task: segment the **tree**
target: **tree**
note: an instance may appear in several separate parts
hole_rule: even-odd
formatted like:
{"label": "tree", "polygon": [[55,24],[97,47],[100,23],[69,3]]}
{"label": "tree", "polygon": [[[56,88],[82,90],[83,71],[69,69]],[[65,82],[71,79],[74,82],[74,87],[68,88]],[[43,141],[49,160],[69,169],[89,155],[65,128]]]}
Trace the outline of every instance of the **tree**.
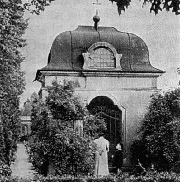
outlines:
{"label": "tree", "polygon": [[[162,10],[171,11],[177,15],[179,15],[180,13],[180,1],[178,0],[143,0],[143,5],[147,4],[145,3],[151,3],[150,12],[155,12],[153,13],[158,14],[160,10],[161,12]],[[51,3],[52,2],[56,0],[32,0],[27,3],[24,4],[25,9],[27,9],[32,12],[38,14],[40,14],[40,12],[45,10],[45,7],[50,5]],[[116,3],[119,14],[121,14],[121,12],[126,10],[130,5],[131,4],[131,0],[108,0],[112,2],[112,3]]]}
{"label": "tree", "polygon": [[[56,169],[55,173],[61,175],[66,174],[75,175],[81,175],[91,173],[94,168],[93,149],[94,149],[92,141],[97,135],[100,130],[105,130],[106,128],[105,122],[97,116],[90,115],[86,108],[84,108],[78,97],[74,96],[73,83],[65,81],[60,85],[57,81],[53,81],[52,86],[47,87],[48,96],[47,96],[45,101],[40,100],[35,98],[32,107],[32,116],[31,114],[32,122],[32,130],[31,137],[29,143],[29,149],[30,159],[35,169],[40,173],[46,176],[51,165]],[[82,132],[78,132],[75,128],[77,121],[83,122],[83,136]]]}
{"label": "tree", "polygon": [[[179,15],[180,13],[180,1],[178,0],[143,0],[143,5],[147,4],[145,3],[149,3],[151,4],[150,11],[151,12],[155,12],[153,13],[158,14],[160,10],[161,12],[162,10],[171,11],[177,15]],[[112,2],[116,2],[118,9],[119,14],[121,14],[121,12],[128,8],[131,2],[131,0],[109,0]]]}
{"label": "tree", "polygon": [[5,159],[7,164],[10,165],[12,158],[13,160],[13,155],[16,149],[16,143],[18,136],[18,125],[20,112],[19,109],[19,98],[23,91],[25,86],[24,79],[24,74],[21,70],[21,64],[24,59],[20,52],[20,48],[25,47],[25,41],[22,37],[27,26],[27,22],[23,19],[24,11],[21,1],[17,0],[0,0],[0,31],[1,29],[0,38],[0,80],[0,97],[1,101],[0,103],[2,110],[1,116],[2,118],[2,134],[4,139],[5,147]]}
{"label": "tree", "polygon": [[[134,145],[137,156],[141,161],[141,162],[147,166],[153,163],[158,170],[168,170],[175,169],[175,167],[180,161],[180,154],[179,156],[180,148],[180,139],[179,141],[180,131],[180,89],[175,89],[177,90],[169,91],[164,94],[153,95],[147,112],[144,117],[140,131],[140,135],[141,137],[139,141],[135,141]],[[143,153],[142,151],[143,146]]]}

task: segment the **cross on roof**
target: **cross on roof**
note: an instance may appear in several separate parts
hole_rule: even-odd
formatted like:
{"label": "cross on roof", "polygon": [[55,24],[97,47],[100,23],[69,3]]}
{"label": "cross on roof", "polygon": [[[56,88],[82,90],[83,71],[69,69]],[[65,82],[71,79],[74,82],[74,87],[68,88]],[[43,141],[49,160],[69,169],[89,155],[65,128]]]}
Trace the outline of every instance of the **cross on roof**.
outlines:
{"label": "cross on roof", "polygon": [[[100,0],[96,0],[96,2],[93,2],[93,5],[97,5],[97,6],[102,4],[98,1]],[[96,8],[96,16],[98,14],[98,10]]]}
{"label": "cross on roof", "polygon": [[92,4],[98,5],[101,5],[101,3],[99,3],[99,0],[95,0],[97,1]]}

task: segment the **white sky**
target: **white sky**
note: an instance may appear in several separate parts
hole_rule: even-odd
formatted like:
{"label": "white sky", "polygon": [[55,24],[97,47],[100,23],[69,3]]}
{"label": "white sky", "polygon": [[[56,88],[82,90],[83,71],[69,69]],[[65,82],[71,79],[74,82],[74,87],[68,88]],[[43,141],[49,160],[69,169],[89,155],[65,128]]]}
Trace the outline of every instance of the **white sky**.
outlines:
{"label": "white sky", "polygon": [[[124,32],[133,33],[141,37],[147,45],[149,49],[150,61],[153,66],[165,71],[167,72],[162,76],[158,78],[158,88],[165,89],[178,86],[179,77],[177,73],[177,67],[180,67],[180,16],[175,15],[171,12],[161,12],[157,15],[149,12],[149,4],[142,8],[142,1],[136,0],[132,0],[131,6],[119,16],[117,10],[115,3],[113,4],[108,0],[98,0],[102,4],[98,7],[101,20],[100,21],[99,26],[107,26],[114,27],[120,31]],[[39,82],[33,82],[37,70],[47,65],[47,58],[54,38],[60,33],[67,31],[71,31],[75,29],[80,25],[93,25],[93,21],[92,19],[95,14],[96,6],[92,4],[97,0],[57,0],[48,7],[39,15],[32,15],[29,13],[26,14],[26,18],[29,18],[29,26],[24,37],[27,39],[27,45],[23,50],[23,54],[26,58],[21,68],[25,71],[26,77],[26,89],[21,98],[21,104],[27,100],[34,91],[38,92],[41,86]]]}

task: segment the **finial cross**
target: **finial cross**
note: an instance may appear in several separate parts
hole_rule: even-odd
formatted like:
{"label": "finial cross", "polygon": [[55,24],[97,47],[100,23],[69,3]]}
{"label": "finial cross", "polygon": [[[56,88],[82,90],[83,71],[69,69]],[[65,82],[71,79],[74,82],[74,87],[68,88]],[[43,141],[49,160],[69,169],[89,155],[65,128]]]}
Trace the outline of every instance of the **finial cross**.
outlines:
{"label": "finial cross", "polygon": [[[96,2],[93,2],[93,5],[97,5],[97,6],[102,4],[98,1],[100,0],[96,0]],[[96,15],[98,15],[98,10],[96,8]]]}
{"label": "finial cross", "polygon": [[92,4],[98,5],[101,5],[101,3],[99,3],[99,0],[95,0],[97,1]]}

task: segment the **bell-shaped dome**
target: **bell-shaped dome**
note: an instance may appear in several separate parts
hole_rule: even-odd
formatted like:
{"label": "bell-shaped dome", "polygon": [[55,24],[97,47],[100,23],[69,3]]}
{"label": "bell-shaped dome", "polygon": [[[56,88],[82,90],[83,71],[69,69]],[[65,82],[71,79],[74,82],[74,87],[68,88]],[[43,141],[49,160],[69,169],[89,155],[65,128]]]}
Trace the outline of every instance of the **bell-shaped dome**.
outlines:
{"label": "bell-shaped dome", "polygon": [[80,26],[73,31],[67,31],[60,34],[56,37],[52,45],[49,56],[48,61],[48,65],[40,70],[57,70],[82,71],[86,71],[86,67],[83,66],[85,62],[85,58],[83,54],[88,52],[90,48],[94,44],[98,43],[102,43],[100,47],[104,47],[102,45],[110,45],[116,52],[116,54],[121,55],[120,61],[120,65],[121,69],[117,70],[109,69],[109,71],[132,72],[142,72],[163,73],[163,71],[155,68],[150,64],[148,47],[142,39],[135,35],[131,33],[127,33],[121,32],[116,29],[112,27],[100,27],[96,30],[93,26]]}

